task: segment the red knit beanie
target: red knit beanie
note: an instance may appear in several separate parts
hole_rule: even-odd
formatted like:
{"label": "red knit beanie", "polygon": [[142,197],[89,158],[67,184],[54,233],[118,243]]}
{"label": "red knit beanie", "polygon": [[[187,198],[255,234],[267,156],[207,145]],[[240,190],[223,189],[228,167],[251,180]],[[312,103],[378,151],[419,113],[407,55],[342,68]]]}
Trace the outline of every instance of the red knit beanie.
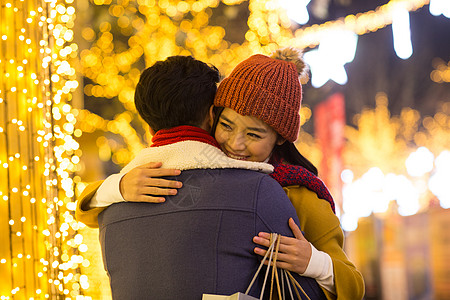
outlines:
{"label": "red knit beanie", "polygon": [[270,57],[262,55],[254,55],[237,65],[228,77],[221,82],[216,93],[214,104],[216,106],[229,108],[244,116],[253,116],[265,122],[273,128],[284,138],[289,142],[293,142],[297,139],[300,125],[300,117],[299,112],[302,99],[302,88],[298,76],[305,71],[306,67],[301,57],[301,53],[298,49],[287,48],[276,52]]}

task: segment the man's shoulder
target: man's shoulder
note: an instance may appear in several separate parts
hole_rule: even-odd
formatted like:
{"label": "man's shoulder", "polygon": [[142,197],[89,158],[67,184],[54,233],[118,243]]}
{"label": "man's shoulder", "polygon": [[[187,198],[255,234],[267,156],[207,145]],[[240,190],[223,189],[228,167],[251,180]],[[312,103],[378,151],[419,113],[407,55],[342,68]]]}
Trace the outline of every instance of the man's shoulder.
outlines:
{"label": "man's shoulder", "polygon": [[232,183],[235,184],[238,182],[255,185],[265,185],[274,186],[279,190],[283,191],[282,187],[271,177],[267,174],[263,173],[253,170],[234,168],[212,168],[210,169],[199,169],[185,170],[176,178],[179,180],[195,178],[198,180],[204,180],[208,181],[213,184],[218,184],[220,183],[228,185]]}
{"label": "man's shoulder", "polygon": [[216,174],[220,176],[240,176],[256,178],[260,178],[264,177],[271,178],[269,175],[255,170],[244,169],[238,168],[205,168],[201,169],[190,169],[182,171],[182,173],[190,173],[194,174],[194,173],[202,175],[211,174]]}
{"label": "man's shoulder", "polygon": [[241,199],[236,202],[243,201],[243,199],[253,199],[254,207],[258,212],[271,214],[274,210],[282,214],[293,211],[293,207],[286,193],[278,182],[268,175],[256,171],[240,169],[204,169],[202,170],[193,170],[183,171],[181,181],[185,182],[190,186],[194,185],[201,186],[206,193],[223,193],[227,195],[230,200],[235,199]]}
{"label": "man's shoulder", "polygon": [[[177,203],[174,207],[186,209],[197,209],[205,207],[212,209],[219,209],[232,207],[249,211],[254,211],[255,207],[259,201],[265,201],[267,194],[273,195],[274,198],[286,196],[280,185],[266,174],[250,170],[229,168],[231,169],[195,169],[182,171],[180,175],[165,178],[169,180],[175,180],[180,181],[184,184],[178,191],[177,195],[166,197],[166,203]],[[109,214],[114,211],[121,215],[130,215],[135,216],[150,213],[160,213],[164,210],[172,210],[173,207],[159,204],[149,206],[142,203],[127,203],[117,204],[110,206]],[[147,211],[143,207],[152,207]]]}

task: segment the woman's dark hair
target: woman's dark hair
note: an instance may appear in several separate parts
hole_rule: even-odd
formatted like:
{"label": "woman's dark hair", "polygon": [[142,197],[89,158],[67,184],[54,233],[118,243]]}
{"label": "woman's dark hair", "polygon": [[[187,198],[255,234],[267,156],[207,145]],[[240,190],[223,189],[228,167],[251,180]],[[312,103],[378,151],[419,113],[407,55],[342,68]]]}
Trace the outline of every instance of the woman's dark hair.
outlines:
{"label": "woman's dark hair", "polygon": [[311,162],[298,151],[297,147],[293,143],[285,141],[282,145],[275,145],[272,155],[277,158],[277,157],[286,162],[293,165],[298,165],[303,167],[317,176],[319,172],[312,162]]}
{"label": "woman's dark hair", "polygon": [[[272,155],[275,160],[279,160],[294,165],[302,166],[303,167],[317,176],[318,175],[318,171],[314,164],[301,154],[293,143],[286,141],[281,145],[275,145]],[[220,116],[225,108],[223,107],[216,107],[216,105],[213,109],[214,117],[214,121],[211,130],[211,135],[215,137],[215,131],[216,131]]]}
{"label": "woman's dark hair", "polygon": [[214,137],[215,137],[215,134],[220,117],[224,109],[224,107],[222,107],[214,106],[213,109],[214,118],[213,123],[210,134]]}
{"label": "woman's dark hair", "polygon": [[167,129],[178,126],[185,125],[200,126],[204,121],[213,102],[220,76],[218,71],[214,66],[210,66],[189,56],[172,56],[163,61],[159,61],[142,72],[139,82],[136,87],[135,96],[135,105],[140,115],[155,132],[162,129]]}

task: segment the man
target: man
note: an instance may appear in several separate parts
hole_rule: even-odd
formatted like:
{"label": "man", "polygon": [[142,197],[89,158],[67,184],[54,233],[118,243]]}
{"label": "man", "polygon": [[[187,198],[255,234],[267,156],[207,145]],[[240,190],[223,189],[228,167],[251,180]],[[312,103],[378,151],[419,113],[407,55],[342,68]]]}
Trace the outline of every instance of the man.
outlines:
{"label": "man", "polygon": [[[144,150],[123,170],[119,176],[146,162],[161,161],[164,167],[184,170],[177,178],[183,185],[177,195],[167,196],[165,203],[120,203],[111,205],[100,214],[98,220],[104,264],[110,278],[113,299],[201,299],[203,293],[231,295],[239,290],[244,293],[260,263],[253,250],[252,238],[261,231],[279,233],[285,236],[292,236],[287,219],[292,218],[298,224],[296,213],[285,193],[278,183],[258,170],[268,173],[272,170],[272,166],[262,163],[240,161],[227,158],[220,150],[216,142],[208,133],[210,121],[209,110],[213,102],[219,75],[216,69],[190,57],[175,56],[157,63],[143,72],[136,88],[135,101],[139,114],[149,125],[153,135],[152,146]],[[297,276],[297,279],[309,295],[319,295],[321,291],[314,279]],[[87,220],[82,203],[78,203],[77,216],[81,221]],[[259,297],[262,284],[260,279],[249,294]],[[86,190],[83,197],[97,189],[98,184]]]}

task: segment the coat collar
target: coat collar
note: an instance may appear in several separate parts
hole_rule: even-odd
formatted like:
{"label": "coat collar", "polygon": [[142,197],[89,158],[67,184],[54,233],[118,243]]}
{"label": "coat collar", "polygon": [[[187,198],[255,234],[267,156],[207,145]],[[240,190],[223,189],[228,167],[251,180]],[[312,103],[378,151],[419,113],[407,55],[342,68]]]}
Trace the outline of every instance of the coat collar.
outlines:
{"label": "coat collar", "polygon": [[201,169],[219,169],[232,168],[253,170],[265,173],[271,173],[273,170],[273,166],[266,163],[255,162],[236,160],[228,157],[218,148],[208,143],[192,140],[186,140],[156,147],[151,147],[143,149],[129,164],[122,169],[121,173],[127,172],[136,167],[149,162],[162,162],[162,168],[170,168],[182,170]]}

